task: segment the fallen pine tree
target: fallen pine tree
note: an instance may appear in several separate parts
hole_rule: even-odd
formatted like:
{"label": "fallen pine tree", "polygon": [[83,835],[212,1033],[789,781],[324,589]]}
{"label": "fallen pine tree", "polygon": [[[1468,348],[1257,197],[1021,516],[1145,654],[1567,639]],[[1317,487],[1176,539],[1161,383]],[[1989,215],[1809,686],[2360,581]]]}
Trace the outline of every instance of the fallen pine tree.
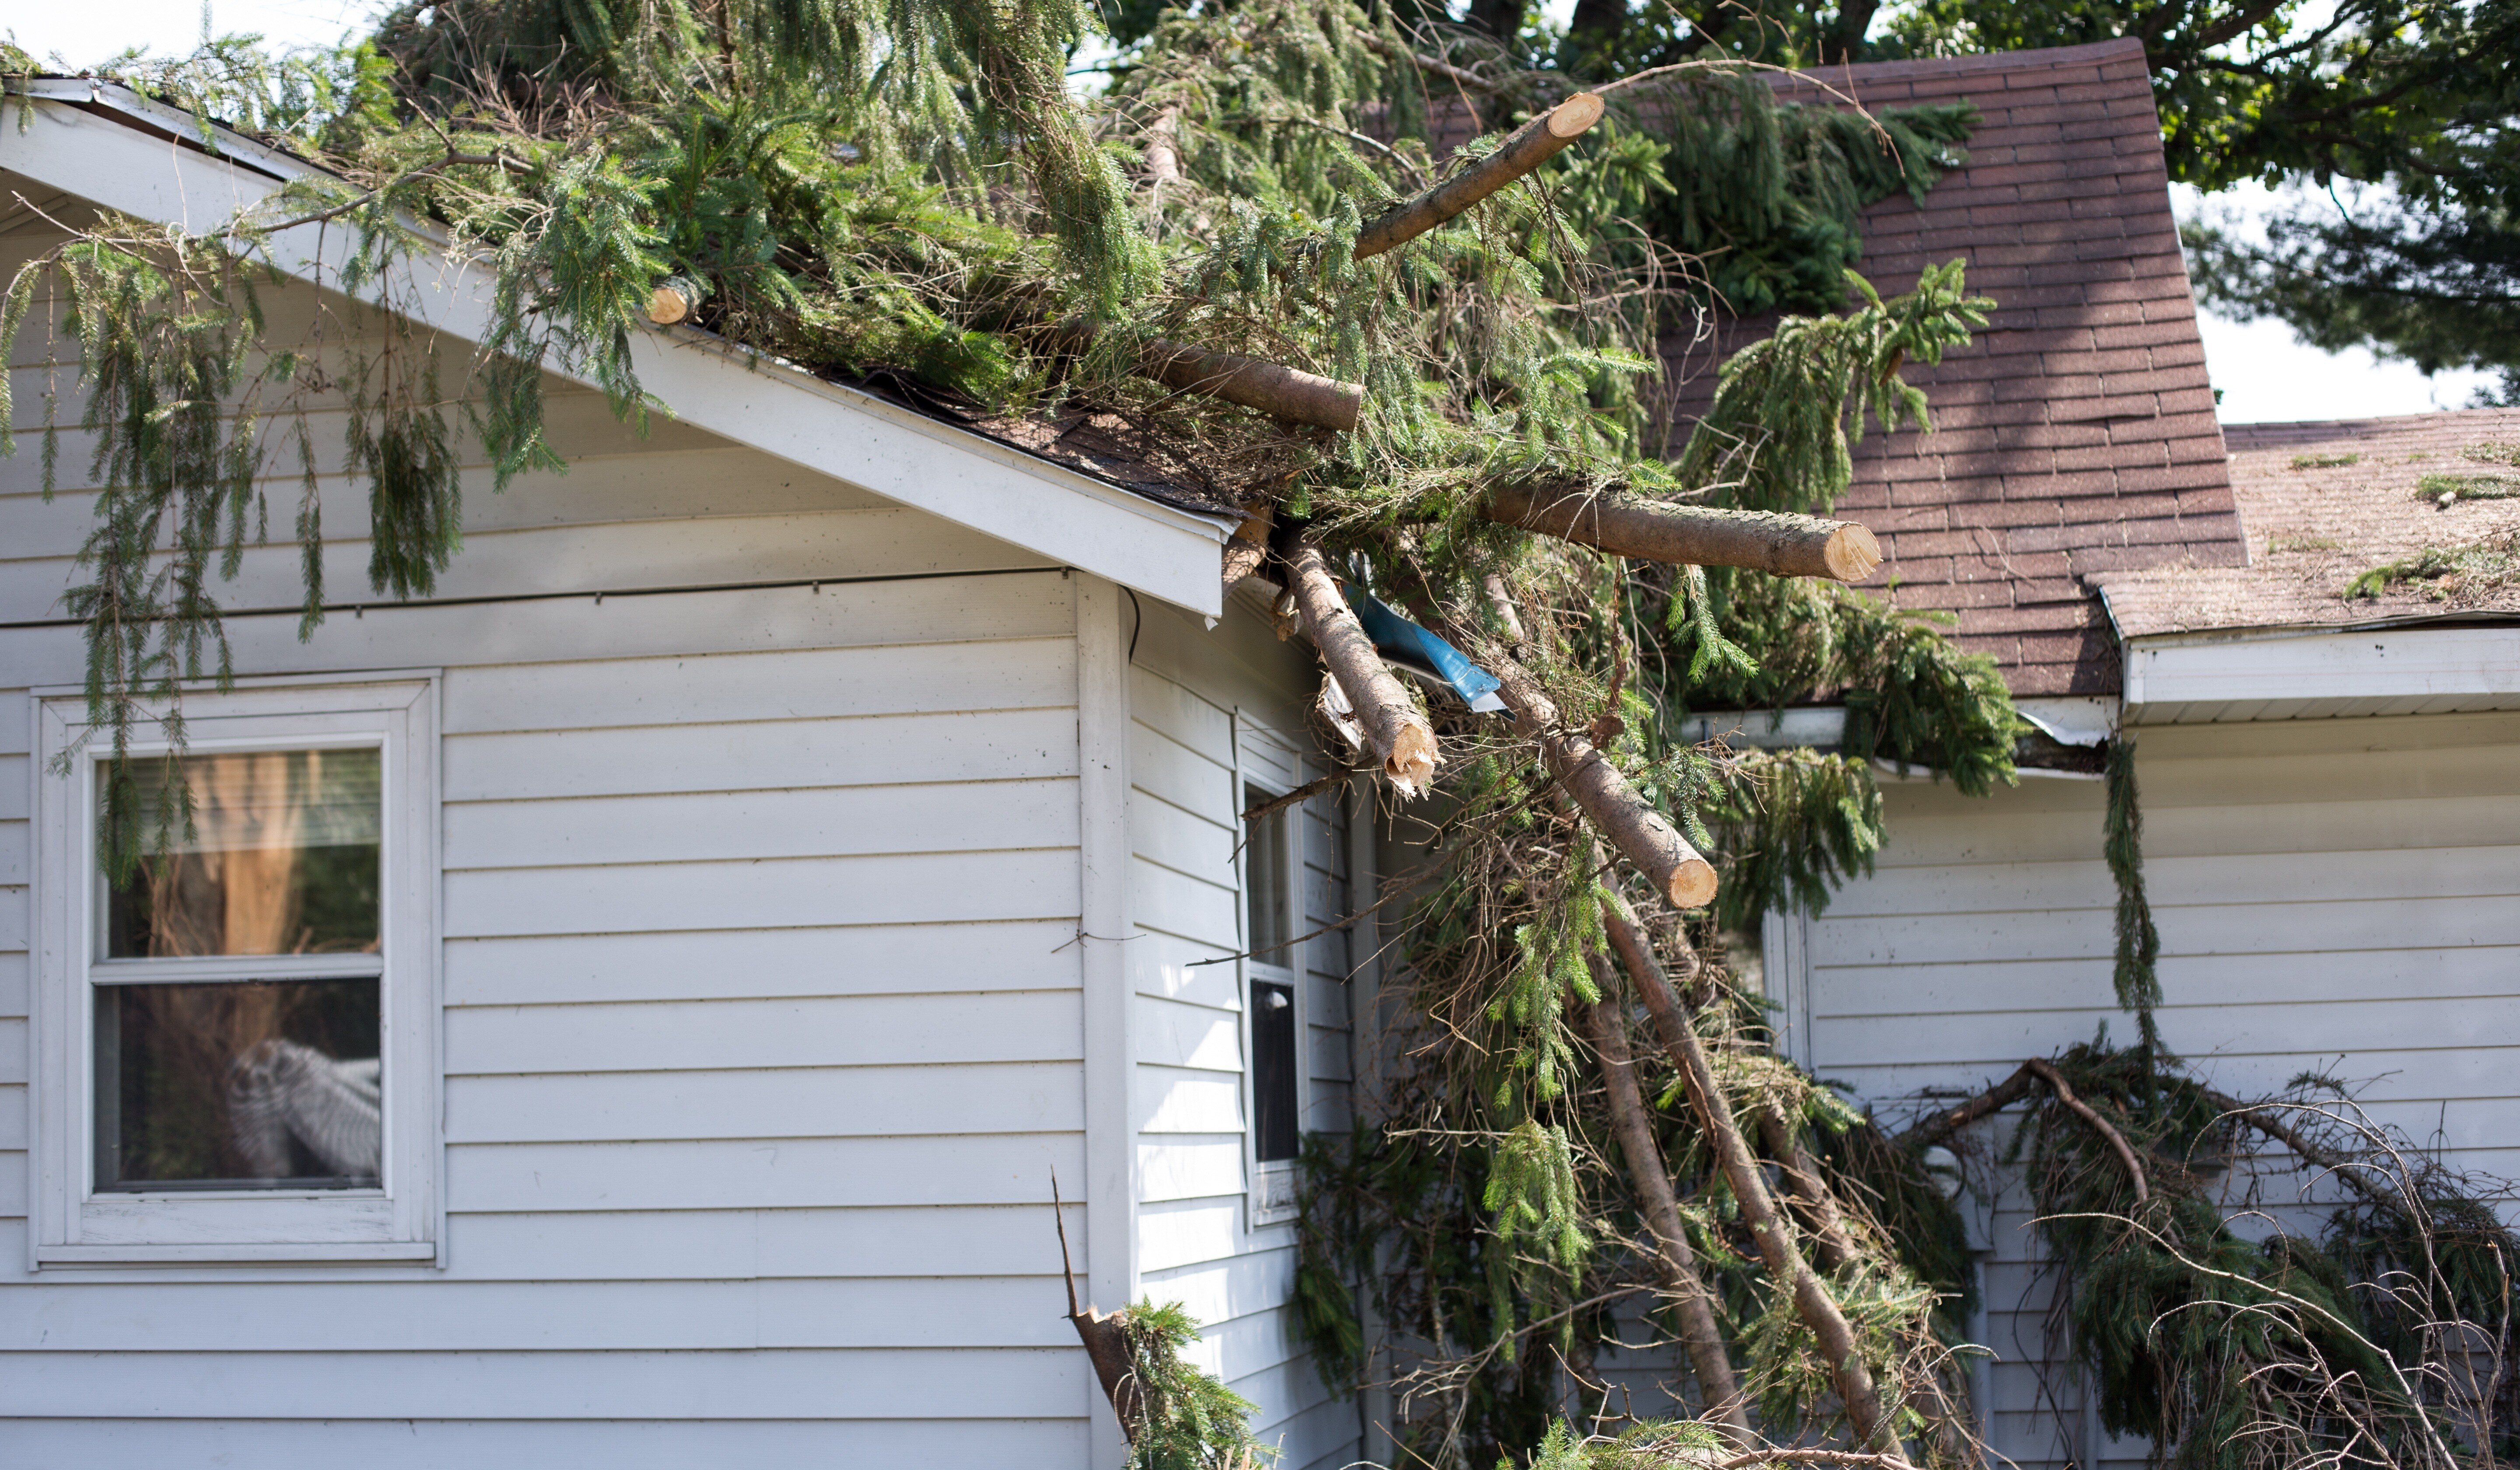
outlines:
{"label": "fallen pine tree", "polygon": [[[502,485],[561,465],[543,436],[542,374],[559,368],[597,382],[625,419],[652,410],[630,352],[639,333],[694,334],[970,415],[1102,426],[1242,525],[1219,573],[1273,584],[1390,800],[1418,802],[1439,831],[1410,956],[1427,1047],[1389,1124],[1323,1175],[1316,1198],[1356,1227],[1314,1237],[1304,1297],[1336,1366],[1338,1262],[1372,1274],[1360,1241],[1410,1239],[1426,1300],[1388,1304],[1437,1345],[1423,1452],[1436,1462],[1596,1454],[1564,1429],[1566,1394],[1616,1305],[1674,1295],[1706,1430],[1654,1430],[1619,1454],[1718,1438],[1731,1463],[1963,1460],[1946,1210],[1912,1157],[1766,1051],[1755,1007],[1699,950],[1772,904],[1821,901],[1879,841],[1873,757],[1929,765],[1971,791],[2008,780],[2015,721],[1992,668],[1851,586],[1878,565],[1870,533],[1831,514],[1862,432],[1924,425],[1927,405],[1899,374],[1962,343],[1984,317],[1954,261],[1888,301],[1837,274],[1771,337],[1729,360],[1705,412],[1675,423],[1655,352],[1715,300],[1717,219],[1764,248],[1893,189],[1922,190],[1967,128],[1963,109],[1862,118],[1777,104],[1753,69],[1718,60],[1580,86],[1344,3],[1276,0],[1163,20],[1107,98],[1076,103],[1064,71],[1085,18],[1072,4],[656,3],[634,21],[537,0],[452,0],[397,10],[364,50],[275,59],[237,46],[115,74],[318,165],[248,214],[183,232],[112,217],[80,222],[9,283],[0,335],[73,334],[85,377],[46,392],[46,455],[66,427],[91,434],[104,495],[68,606],[88,628],[91,712],[112,735],[103,851],[127,866],[181,816],[149,808],[126,750],[139,708],[225,671],[217,573],[265,514],[272,462],[308,466],[294,534],[321,548],[307,423],[338,411],[373,512],[371,585],[382,597],[426,596],[460,550],[459,434],[486,447]],[[292,338],[259,310],[272,260],[329,230],[343,293],[391,312],[445,250],[480,261],[495,281],[489,347],[468,365],[396,332]],[[1186,1319],[1149,1305],[1074,1314],[1145,1460],[1248,1458],[1229,1403],[1177,1371]],[[1826,689],[1851,709],[1845,749],[1742,755],[1682,737],[1688,709],[1783,703]],[[1508,718],[1480,718],[1391,673],[1357,616],[1371,596],[1490,668]],[[310,555],[304,625],[328,604]]]}

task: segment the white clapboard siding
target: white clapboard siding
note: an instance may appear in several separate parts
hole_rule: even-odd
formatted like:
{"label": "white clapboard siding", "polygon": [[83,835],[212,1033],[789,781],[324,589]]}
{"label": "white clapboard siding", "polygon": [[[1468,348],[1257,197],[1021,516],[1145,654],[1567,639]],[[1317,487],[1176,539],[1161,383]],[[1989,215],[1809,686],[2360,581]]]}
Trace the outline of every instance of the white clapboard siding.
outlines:
{"label": "white clapboard siding", "polygon": [[[1084,1178],[1075,583],[1042,558],[663,419],[641,440],[583,390],[554,391],[551,438],[576,465],[496,492],[466,439],[466,545],[431,601],[366,604],[363,491],[335,476],[323,480],[331,616],[300,643],[294,548],[250,549],[223,598],[238,675],[279,678],[379,669],[441,671],[443,1266],[27,1270],[26,1023],[32,688],[78,684],[82,641],[58,608],[93,511],[83,439],[65,436],[63,494],[43,500],[31,444],[0,465],[0,1463],[742,1464],[1085,1465],[1093,1380],[1064,1323],[1049,1183]],[[14,374],[22,424],[41,388],[27,338]],[[276,529],[290,524],[299,487],[282,473],[266,483]],[[1192,1038],[1184,1073],[1238,1078]],[[312,424],[319,445],[338,442],[341,415],[326,408]]]}
{"label": "white clapboard siding", "polygon": [[855,1349],[579,1353],[573,1351],[332,1354],[157,1351],[143,1354],[29,1353],[8,1355],[0,1383],[0,1416],[158,1416],[349,1420],[444,1418],[453,1404],[466,1406],[465,1418],[795,1418],[802,1410],[828,1417],[954,1420],[1055,1417],[1084,1402],[1087,1367],[1081,1352],[1045,1349]]}
{"label": "white clapboard siding", "polygon": [[[2162,938],[2160,1024],[2167,1043],[2229,1091],[2269,1091],[2308,1068],[2356,1082],[2372,1116],[2445,1147],[2455,1165],[2509,1177],[2520,1168],[2520,714],[2468,714],[2145,728],[2137,735],[2148,893]],[[1846,1082],[1894,1122],[1915,1111],[1924,1092],[1973,1090],[2106,1027],[2122,1043],[2135,1033],[2111,996],[2113,886],[2100,857],[2102,789],[2098,782],[2033,781],[1979,802],[1919,780],[1885,789],[1887,837],[1875,874],[1850,883],[1807,929],[1810,1058],[1822,1076]],[[1996,1448],[2027,1466],[2061,1466],[2092,1434],[2073,1374],[2042,1364],[2048,1291],[2024,1200],[2008,1194],[1996,1216],[1986,1288]],[[2142,1445],[2101,1446],[2103,1463],[2140,1463]]]}
{"label": "white clapboard siding", "polygon": [[813,925],[743,933],[741,949],[730,951],[724,929],[463,940],[444,945],[445,998],[454,1005],[512,1004],[896,993],[915,987],[931,994],[1009,989],[1039,990],[1072,983],[1075,962],[1057,948],[1073,940],[1073,922],[1020,920],[960,925],[916,925],[891,921],[839,928]]}
{"label": "white clapboard siding", "polygon": [[[1239,965],[1243,913],[1235,854],[1242,836],[1240,777],[1280,788],[1304,783],[1323,768],[1307,754],[1300,772],[1281,746],[1304,747],[1304,709],[1319,678],[1295,646],[1279,643],[1251,607],[1234,601],[1214,630],[1161,608],[1142,609],[1131,675],[1131,913],[1139,934],[1130,944],[1139,1186],[1138,1262],[1145,1292],[1158,1300],[1180,1300],[1204,1328],[1192,1359],[1252,1400],[1260,1439],[1282,1448],[1284,1466],[1349,1462],[1358,1452],[1358,1420],[1352,1403],[1321,1414],[1327,1396],[1294,1335],[1292,1226],[1250,1227],[1246,1194],[1248,1102]],[[1310,938],[1292,960],[1302,979],[1310,1072],[1305,1127],[1345,1127],[1347,951],[1333,934]],[[1319,929],[1347,916],[1344,821],[1334,796],[1318,796],[1299,811],[1303,929]]]}
{"label": "white clapboard siding", "polygon": [[0,1421],[0,1461],[22,1465],[356,1464],[363,1470],[438,1470],[458,1464],[601,1466],[608,1470],[689,1470],[699,1465],[917,1465],[922,1470],[998,1470],[1016,1465],[1084,1465],[1088,1455],[1082,1419],[849,1420],[813,1419],[686,1420],[634,1414],[602,1419],[412,1420],[399,1421],[60,1418]]}

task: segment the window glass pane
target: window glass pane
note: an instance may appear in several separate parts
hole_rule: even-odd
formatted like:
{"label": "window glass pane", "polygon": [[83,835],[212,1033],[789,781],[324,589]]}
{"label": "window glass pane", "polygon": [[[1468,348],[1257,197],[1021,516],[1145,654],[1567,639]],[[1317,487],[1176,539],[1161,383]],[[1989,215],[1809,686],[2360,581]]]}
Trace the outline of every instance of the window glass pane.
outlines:
{"label": "window glass pane", "polygon": [[[1285,967],[1293,963],[1286,947],[1290,934],[1286,926],[1286,836],[1291,808],[1282,808],[1256,823],[1248,824],[1244,856],[1247,945],[1254,962]],[[1271,799],[1271,793],[1256,787],[1245,787],[1243,807],[1246,811]]]}
{"label": "window glass pane", "polygon": [[382,1143],[380,980],[341,980],[119,985],[96,987],[97,1186],[101,1191],[148,1188],[375,1187],[379,1181]]}
{"label": "window glass pane", "polygon": [[201,753],[175,763],[171,790],[168,761],[145,760],[135,764],[145,831],[154,831],[157,813],[189,796],[193,811],[189,835],[177,818],[168,851],[145,859],[129,881],[109,887],[105,952],[112,958],[373,952],[378,949],[381,752],[374,748]]}
{"label": "window glass pane", "polygon": [[1291,987],[1270,982],[1255,982],[1251,985],[1252,1085],[1255,1117],[1254,1157],[1263,1162],[1294,1158],[1298,1152],[1297,1065],[1295,1011]]}

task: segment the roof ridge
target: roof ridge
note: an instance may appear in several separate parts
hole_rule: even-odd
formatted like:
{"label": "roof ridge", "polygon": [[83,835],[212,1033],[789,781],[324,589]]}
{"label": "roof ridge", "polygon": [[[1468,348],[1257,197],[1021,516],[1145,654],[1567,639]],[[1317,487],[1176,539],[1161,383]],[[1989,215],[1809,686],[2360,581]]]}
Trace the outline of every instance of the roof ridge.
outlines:
{"label": "roof ridge", "polygon": [[1817,83],[1841,75],[1855,80],[1895,78],[1926,73],[1939,77],[1993,72],[2026,72],[2046,68],[2081,67],[2122,56],[2142,57],[2144,44],[2138,38],[2121,37],[2071,46],[2005,52],[1977,53],[1949,57],[1913,57],[1798,68],[1786,73],[1781,79],[1808,78]]}
{"label": "roof ridge", "polygon": [[2278,421],[2224,424],[2225,439],[2234,450],[2259,444],[2315,442],[2321,439],[2368,437],[2399,430],[2458,421],[2509,420],[2520,423],[2520,408],[2488,406],[2473,408],[2429,410],[2421,413],[2350,420]]}

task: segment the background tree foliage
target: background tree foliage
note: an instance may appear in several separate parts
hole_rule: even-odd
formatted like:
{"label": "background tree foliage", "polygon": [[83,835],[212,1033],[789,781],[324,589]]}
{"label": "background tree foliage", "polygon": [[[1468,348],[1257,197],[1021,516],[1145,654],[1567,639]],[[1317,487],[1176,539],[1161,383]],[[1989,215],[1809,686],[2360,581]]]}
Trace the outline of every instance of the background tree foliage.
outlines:
{"label": "background tree foliage", "polygon": [[[2426,371],[2472,367],[2503,374],[2495,401],[2520,402],[2520,0],[1920,0],[1896,6],[1868,0],[1579,0],[1561,33],[1531,0],[1397,0],[1400,11],[1461,57],[1491,50],[1581,78],[1604,78],[1693,58],[1729,56],[1784,66],[2011,51],[2135,37],[2145,45],[2172,178],[2213,192],[2247,180],[2293,190],[2262,233],[2202,223],[2186,232],[2201,294],[2214,306],[2240,317],[2275,316],[2322,349],[2363,345]],[[1142,34],[1170,0],[1108,0],[1104,23],[1124,39]],[[1746,312],[1768,304],[1750,293]]]}

